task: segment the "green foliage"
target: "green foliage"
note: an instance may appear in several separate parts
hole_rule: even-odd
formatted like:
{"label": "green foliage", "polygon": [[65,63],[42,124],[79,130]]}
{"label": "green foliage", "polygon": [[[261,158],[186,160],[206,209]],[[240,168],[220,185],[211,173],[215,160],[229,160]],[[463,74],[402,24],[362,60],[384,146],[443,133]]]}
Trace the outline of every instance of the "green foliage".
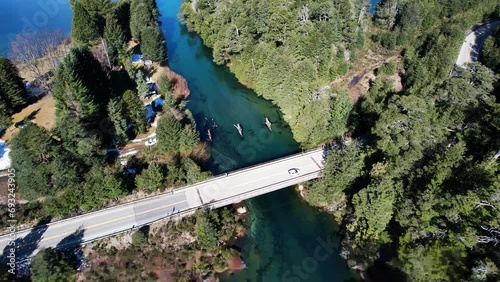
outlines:
{"label": "green foliage", "polygon": [[367,142],[365,147],[349,145],[342,150],[334,150],[328,159],[324,177],[310,188],[310,201],[333,210],[335,216],[345,230],[346,243],[350,246],[349,257],[371,263],[376,260],[381,250],[386,248],[399,255],[389,260],[392,265],[400,265],[410,280],[441,281],[457,281],[470,275],[471,260],[490,258],[494,242],[499,237],[486,227],[498,228],[498,188],[500,184],[498,163],[491,158],[498,150],[499,142],[492,137],[500,133],[499,118],[492,118],[500,111],[495,99],[493,85],[497,79],[496,75],[482,65],[472,64],[465,69],[458,68],[442,83],[433,82],[436,87],[413,88],[412,92],[393,93],[390,81],[379,79],[375,80],[370,90],[370,94],[361,101],[356,114],[357,133]]}
{"label": "green foliage", "polygon": [[46,130],[32,123],[28,123],[25,127],[21,129],[17,135],[15,135],[11,142],[11,151],[10,155],[12,159],[12,166],[17,170],[17,181],[20,188],[20,192],[24,198],[31,200],[41,196],[53,195],[56,191],[52,190],[52,186],[49,183],[53,171],[52,162],[57,156],[55,147],[55,142]]}
{"label": "green foliage", "polygon": [[164,41],[161,33],[158,27],[143,27],[141,34],[141,43],[140,45],[141,51],[145,57],[145,58],[149,59],[153,61],[160,62],[161,64],[165,63],[166,59],[165,41]]}
{"label": "green foliage", "polygon": [[106,26],[104,30],[104,38],[106,42],[108,54],[112,63],[116,65],[119,61],[119,55],[125,51],[126,47],[125,36],[120,25],[119,24],[117,19],[109,16],[106,20]]}
{"label": "green foliage", "polygon": [[126,132],[127,130],[127,122],[124,107],[121,101],[117,99],[112,99],[108,104],[107,108],[109,117],[113,124],[114,130],[114,135],[116,139],[116,144],[125,144],[128,139]]}
{"label": "green foliage", "polygon": [[146,243],[147,239],[146,234],[144,234],[144,232],[140,230],[138,230],[134,232],[131,237],[132,237],[132,245],[137,247],[141,247],[142,246]]}
{"label": "green foliage", "polygon": [[397,63],[393,61],[389,61],[391,62],[385,63],[381,66],[379,70],[384,74],[388,75],[392,75],[396,72],[397,68]]}
{"label": "green foliage", "polygon": [[142,41],[142,34],[143,30],[147,27],[158,28],[157,20],[158,16],[158,11],[154,0],[131,0],[130,11],[130,28],[132,37],[136,40]]}
{"label": "green foliage", "polygon": [[[140,97],[144,97],[149,95],[149,88],[146,82],[142,77],[142,75],[137,75],[140,77],[136,80],[137,86],[137,91]],[[138,72],[141,73],[143,72]]]}
{"label": "green foliage", "polygon": [[354,214],[356,218],[355,222],[348,228],[354,228],[356,225],[356,239],[360,241],[369,240],[376,240],[380,239],[381,235],[384,231],[392,218],[393,214],[393,207],[396,200],[397,191],[400,187],[388,178],[385,178],[378,183],[371,184],[354,195],[352,201],[355,210]]}
{"label": "green foliage", "polygon": [[79,0],[82,6],[87,12],[90,16],[95,24],[98,31],[99,36],[103,35],[106,24],[106,18],[113,13],[114,5],[113,0]]}
{"label": "green foliage", "polygon": [[120,29],[123,33],[126,41],[128,41],[131,39],[130,24],[130,4],[131,6],[130,0],[120,0],[117,4],[115,10],[115,16],[118,22]]}
{"label": "green foliage", "polygon": [[31,280],[34,282],[53,282],[74,281],[75,277],[75,272],[71,266],[63,259],[61,254],[57,251],[51,248],[40,250],[33,258],[31,262]]}
{"label": "green foliage", "polygon": [[54,97],[56,101],[56,123],[61,121],[71,114],[80,120],[85,123],[96,123],[98,119],[106,116],[106,109],[110,96],[109,82],[106,75],[98,61],[93,56],[89,48],[84,46],[72,47],[60,65],[56,75],[54,89]]}
{"label": "green foliage", "polygon": [[150,162],[147,169],[145,169],[138,175],[135,178],[136,187],[141,190],[145,189],[145,190],[149,192],[153,192],[159,189],[164,190],[165,186],[165,173],[163,168],[155,162]]}
{"label": "green foliage", "polygon": [[82,186],[83,194],[83,201],[78,205],[85,210],[89,210],[96,207],[102,207],[111,199],[115,199],[125,195],[123,177],[120,173],[115,172],[113,168],[107,167],[100,165],[94,165],[87,174],[84,182]]}
{"label": "green foliage", "polygon": [[72,29],[71,34],[74,40],[79,43],[89,43],[94,41],[100,36],[98,23],[96,21],[89,13],[84,7],[82,1],[72,0],[71,4],[73,12],[72,23]]}
{"label": "green foliage", "polygon": [[184,124],[180,121],[176,119],[174,115],[169,111],[165,111],[162,115],[158,123],[156,131],[157,136],[158,140],[158,147],[162,150],[166,152],[183,152],[192,149],[199,141],[199,135],[196,129],[194,124],[190,123]]}
{"label": "green foliage", "polygon": [[202,248],[207,249],[212,249],[216,247],[218,242],[218,233],[215,225],[211,222],[210,213],[204,210],[200,210],[196,215],[196,220],[195,231],[197,238],[198,242]]}
{"label": "green foliage", "polygon": [[[323,129],[330,125],[331,107],[336,93],[324,93],[324,86],[330,81],[347,72],[348,68],[345,55],[350,53],[350,60],[354,62],[356,50],[363,47],[364,38],[363,29],[363,15],[353,11],[361,11],[365,4],[361,1],[340,0],[335,2],[323,0],[317,1],[303,1],[299,4],[280,0],[268,1],[237,1],[221,0],[216,5],[208,1],[197,1],[195,13],[190,1],[184,1],[180,11],[184,22],[201,36],[205,44],[213,49],[214,61],[219,64],[230,64],[230,68],[239,80],[253,87],[257,93],[273,101],[279,106],[291,128],[297,141],[305,147],[313,147],[340,134],[340,128],[331,128],[326,133]],[[336,124],[331,127],[344,127],[346,124]]]}
{"label": "green foliage", "polygon": [[174,107],[176,102],[173,96],[173,94],[171,88],[171,83],[167,76],[165,75],[161,75],[158,82],[159,88],[158,86],[158,91],[163,97],[165,101],[165,105],[167,108],[170,107]]}
{"label": "green foliage", "polygon": [[6,122],[7,121],[5,117],[9,117],[15,110],[17,110],[26,103],[25,99],[27,96],[27,91],[23,84],[22,79],[19,75],[18,70],[12,62],[6,58],[0,56],[0,116],[3,116],[4,123],[0,121],[0,126],[6,127],[10,122]]}
{"label": "green foliage", "polygon": [[500,72],[500,28],[497,27],[492,34],[488,37],[484,43],[481,55],[481,62],[486,66],[498,73]]}
{"label": "green foliage", "polygon": [[131,90],[127,90],[122,97],[122,102],[125,108],[126,114],[128,121],[132,123],[133,127],[136,132],[142,133],[146,131],[147,123],[146,119],[147,111],[145,107],[135,92]]}
{"label": "green foliage", "polygon": [[326,167],[324,179],[314,183],[310,190],[311,191],[309,200],[321,206],[328,205],[333,203],[339,206],[345,205],[345,198],[344,193],[354,182],[357,178],[363,175],[364,161],[364,154],[360,144],[356,141],[353,141],[353,143],[348,145],[344,148],[335,149],[330,152],[327,160],[328,166]]}

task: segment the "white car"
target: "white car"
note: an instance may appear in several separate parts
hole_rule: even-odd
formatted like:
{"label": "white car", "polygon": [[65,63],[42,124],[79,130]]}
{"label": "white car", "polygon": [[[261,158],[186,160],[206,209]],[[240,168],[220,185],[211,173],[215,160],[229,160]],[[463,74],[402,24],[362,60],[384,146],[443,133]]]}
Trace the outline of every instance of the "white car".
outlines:
{"label": "white car", "polygon": [[147,140],[145,144],[147,146],[152,146],[156,144],[157,143],[157,139],[156,138],[152,138],[148,140]]}
{"label": "white car", "polygon": [[288,170],[288,173],[293,176],[294,175],[298,175],[300,172],[301,171],[297,168],[292,168]]}

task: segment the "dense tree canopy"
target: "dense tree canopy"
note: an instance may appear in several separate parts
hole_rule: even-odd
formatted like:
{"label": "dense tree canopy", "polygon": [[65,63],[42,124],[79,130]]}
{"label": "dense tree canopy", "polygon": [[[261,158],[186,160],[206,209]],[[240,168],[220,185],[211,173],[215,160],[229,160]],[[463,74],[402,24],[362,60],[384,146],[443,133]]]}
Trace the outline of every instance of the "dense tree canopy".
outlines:
{"label": "dense tree canopy", "polygon": [[263,1],[254,0],[248,1],[192,1],[186,0],[181,8],[183,19],[187,25],[201,36],[205,44],[213,48],[214,62],[221,64],[230,63],[230,68],[242,82],[253,87],[256,92],[273,101],[280,107],[291,127],[297,141],[308,147],[317,145],[321,142],[344,133],[340,127],[324,132],[323,127],[341,126],[336,119],[345,120],[349,111],[349,106],[339,113],[335,113],[336,107],[344,107],[342,96],[337,100],[337,92],[321,86],[347,72],[347,62],[356,60],[357,52],[364,44],[363,28],[365,24],[364,18],[368,7],[367,1],[349,0],[323,1],[302,1],[298,3],[283,0]]}
{"label": "dense tree canopy", "polygon": [[0,57],[0,127],[6,128],[10,123],[10,115],[21,106],[26,103],[25,99],[27,95],[26,89],[15,65],[11,61],[4,57]]}
{"label": "dense tree canopy", "polygon": [[98,24],[95,18],[93,18],[85,8],[82,1],[76,0],[72,0],[71,4],[73,12],[72,23],[72,36],[75,41],[81,43],[88,43],[92,42],[98,38],[100,34]]}
{"label": "dense tree canopy", "polygon": [[92,54],[89,48],[84,46],[80,46],[71,48],[58,69],[55,80],[54,93],[54,97],[56,100],[56,116],[59,122],[71,114],[83,122],[98,122],[98,118],[102,117],[110,97],[109,81],[106,74],[99,63]]}
{"label": "dense tree canopy", "polygon": [[75,272],[71,266],[63,259],[60,252],[51,248],[40,250],[33,258],[31,262],[31,278],[33,282],[54,282],[73,281],[75,278]]}

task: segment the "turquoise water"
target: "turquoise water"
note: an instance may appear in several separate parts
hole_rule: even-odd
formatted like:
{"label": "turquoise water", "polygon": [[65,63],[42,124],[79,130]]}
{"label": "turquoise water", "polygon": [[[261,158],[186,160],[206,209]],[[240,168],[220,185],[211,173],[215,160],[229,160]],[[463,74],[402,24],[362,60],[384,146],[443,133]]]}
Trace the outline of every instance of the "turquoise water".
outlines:
{"label": "turquoise water", "polygon": [[[157,0],[167,43],[169,64],[172,69],[187,79],[191,93],[187,108],[193,112],[203,139],[207,126],[211,126],[213,118],[217,126],[211,147],[212,160],[209,166],[214,173],[218,173],[287,155],[299,150],[288,126],[281,116],[279,109],[267,100],[257,97],[255,93],[241,85],[226,67],[217,66],[212,62],[211,51],[203,45],[199,37],[189,32],[178,23],[177,14],[181,0]],[[330,216],[321,212],[302,201],[291,187],[256,198],[246,202],[251,210],[247,236],[237,244],[241,250],[247,269],[231,275],[227,274],[222,277],[224,281],[261,281],[265,282],[282,281],[343,281],[349,277],[349,271],[345,267],[345,262],[337,255],[338,248],[324,248],[322,243],[329,241],[338,242],[336,238],[331,238],[336,232]],[[242,123],[245,137],[242,141],[233,125],[235,123]],[[273,133],[269,132],[264,124],[266,115],[273,123]]]}
{"label": "turquoise water", "polygon": [[13,41],[17,33],[23,32],[32,33],[37,31],[47,29],[61,29],[65,34],[69,35],[71,28],[71,21],[72,13],[69,4],[69,0],[0,0],[0,56],[7,56],[9,51],[9,42]]}

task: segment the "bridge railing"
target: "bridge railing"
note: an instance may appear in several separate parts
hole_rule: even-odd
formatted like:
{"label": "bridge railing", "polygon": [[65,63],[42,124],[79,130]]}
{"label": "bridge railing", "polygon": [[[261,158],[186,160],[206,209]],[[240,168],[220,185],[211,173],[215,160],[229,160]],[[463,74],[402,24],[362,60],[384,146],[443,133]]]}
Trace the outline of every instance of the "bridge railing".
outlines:
{"label": "bridge railing", "polygon": [[[152,195],[139,199],[111,206],[101,209],[93,211],[86,213],[79,214],[71,217],[60,219],[53,222],[48,223],[42,226],[36,226],[29,228],[27,228],[16,231],[18,234],[57,224],[73,219],[92,215],[104,211],[112,209],[116,209],[155,198],[159,198],[173,193],[171,192],[165,192],[156,195]],[[280,162],[286,160],[291,159],[316,152],[323,149],[319,148],[287,156],[271,160],[261,163],[242,168],[229,172],[230,175],[241,173],[247,170],[251,170],[259,166],[266,165],[275,162]],[[226,177],[225,174],[220,174],[208,178],[202,181],[192,184],[183,186],[176,189],[174,188],[174,193],[179,193],[184,191],[217,179]],[[0,238],[4,237],[9,236],[9,234],[1,234]]]}

